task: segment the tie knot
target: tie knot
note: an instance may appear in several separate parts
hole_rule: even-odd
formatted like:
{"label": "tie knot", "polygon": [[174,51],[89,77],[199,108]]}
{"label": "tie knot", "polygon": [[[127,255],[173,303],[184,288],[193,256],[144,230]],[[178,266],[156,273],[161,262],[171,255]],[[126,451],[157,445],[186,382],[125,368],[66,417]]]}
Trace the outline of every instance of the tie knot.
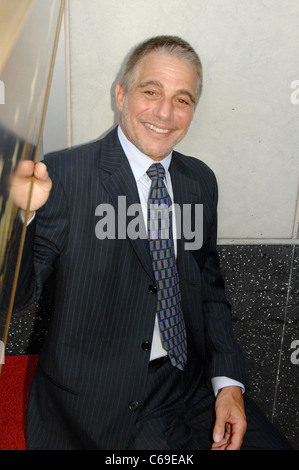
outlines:
{"label": "tie knot", "polygon": [[165,175],[165,170],[162,164],[160,163],[155,163],[154,165],[153,163],[147,171],[148,176],[153,180],[158,179],[163,179]]}

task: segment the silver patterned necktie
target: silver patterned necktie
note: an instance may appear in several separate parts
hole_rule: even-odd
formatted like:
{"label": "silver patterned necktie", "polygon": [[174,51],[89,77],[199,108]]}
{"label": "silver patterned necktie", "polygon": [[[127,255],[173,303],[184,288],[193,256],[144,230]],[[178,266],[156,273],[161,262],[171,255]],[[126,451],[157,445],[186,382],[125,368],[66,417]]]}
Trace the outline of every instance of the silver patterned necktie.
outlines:
{"label": "silver patterned necktie", "polygon": [[150,249],[157,290],[157,314],[163,348],[167,351],[172,365],[183,371],[187,359],[187,351],[186,330],[182,311],[181,294],[179,284],[179,279],[176,264],[172,231],[172,210],[169,210],[172,203],[166,187],[164,183],[165,170],[161,163],[152,164],[147,173],[151,180],[152,180],[148,203],[148,233]]}

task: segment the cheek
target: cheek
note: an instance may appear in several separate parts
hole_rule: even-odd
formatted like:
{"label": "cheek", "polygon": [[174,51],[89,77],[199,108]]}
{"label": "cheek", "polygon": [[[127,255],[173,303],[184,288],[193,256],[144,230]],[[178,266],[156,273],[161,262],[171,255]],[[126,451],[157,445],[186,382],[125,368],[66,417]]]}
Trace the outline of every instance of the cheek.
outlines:
{"label": "cheek", "polygon": [[132,110],[133,111],[133,115],[137,117],[148,114],[151,114],[153,108],[148,101],[138,100],[140,101],[136,102]]}
{"label": "cheek", "polygon": [[181,117],[181,121],[184,128],[188,129],[193,119],[194,113],[192,112],[185,112]]}

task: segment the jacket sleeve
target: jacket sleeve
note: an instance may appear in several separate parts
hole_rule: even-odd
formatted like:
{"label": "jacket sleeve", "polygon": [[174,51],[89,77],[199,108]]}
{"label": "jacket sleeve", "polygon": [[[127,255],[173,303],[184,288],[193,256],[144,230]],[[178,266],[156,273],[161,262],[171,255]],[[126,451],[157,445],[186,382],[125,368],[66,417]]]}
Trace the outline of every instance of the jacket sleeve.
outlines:
{"label": "jacket sleeve", "polygon": [[206,248],[206,259],[202,273],[202,289],[203,309],[205,321],[206,341],[206,345],[208,360],[208,374],[210,378],[221,376],[225,376],[245,384],[246,380],[245,375],[243,356],[241,349],[233,337],[231,314],[231,307],[225,295],[225,284],[220,265],[220,261],[216,246],[217,240],[217,208],[218,194],[217,183],[215,179],[214,200],[213,212],[214,210],[213,224],[211,228],[209,241]]}
{"label": "jacket sleeve", "polygon": [[58,178],[48,165],[47,166],[52,182],[52,187],[49,198],[45,205],[36,212],[36,216],[27,227],[22,256],[15,299],[15,310],[26,307],[40,298],[44,283],[53,272],[55,268],[55,264],[61,253],[67,241],[69,224],[67,201],[61,184]]}

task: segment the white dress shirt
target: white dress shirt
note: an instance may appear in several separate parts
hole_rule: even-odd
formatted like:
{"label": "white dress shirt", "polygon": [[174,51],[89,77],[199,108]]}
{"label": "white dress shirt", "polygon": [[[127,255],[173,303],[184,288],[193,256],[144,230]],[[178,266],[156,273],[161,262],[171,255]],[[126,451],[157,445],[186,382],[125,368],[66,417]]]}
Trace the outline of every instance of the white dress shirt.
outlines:
{"label": "white dress shirt", "polygon": [[[151,186],[151,180],[146,173],[147,171],[154,161],[145,155],[128,140],[124,134],[120,126],[118,126],[118,135],[121,145],[128,160],[136,182],[146,228],[147,230],[147,206],[150,188]],[[150,361],[166,355],[166,352],[162,346],[162,342],[161,342],[157,317],[156,316],[151,348]],[[216,377],[212,379],[212,385],[216,396],[220,388],[232,385],[240,386],[244,390],[243,384],[226,377]],[[171,162],[172,152],[162,160],[159,162],[165,167],[165,183],[173,204],[175,203],[173,193],[170,175],[168,170]],[[174,248],[176,254],[176,241],[175,220],[173,223]],[[173,211],[173,216],[175,216],[175,211]]]}

